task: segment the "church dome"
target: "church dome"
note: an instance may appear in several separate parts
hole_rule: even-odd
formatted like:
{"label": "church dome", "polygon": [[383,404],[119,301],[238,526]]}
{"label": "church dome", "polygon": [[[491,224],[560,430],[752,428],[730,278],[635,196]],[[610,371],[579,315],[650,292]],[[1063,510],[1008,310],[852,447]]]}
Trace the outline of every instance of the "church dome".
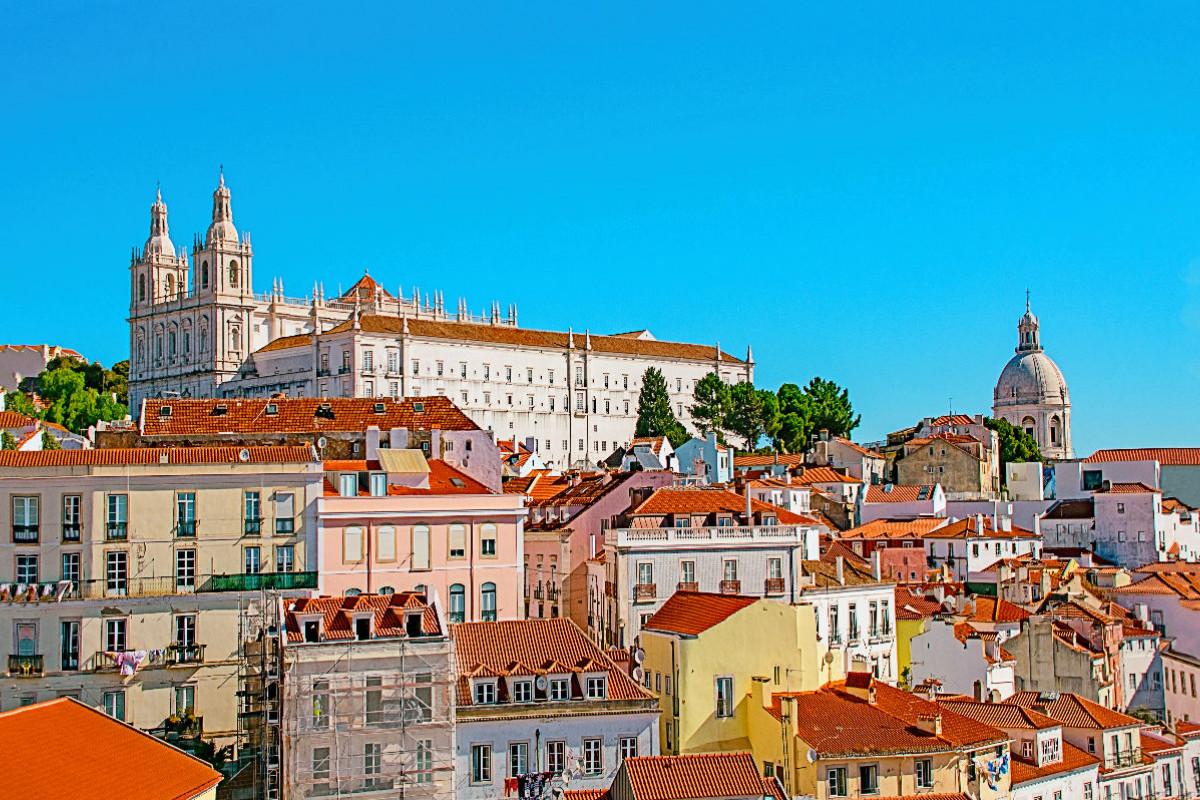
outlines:
{"label": "church dome", "polygon": [[994,397],[994,406],[1041,404],[1065,404],[1070,402],[1067,384],[1059,366],[1041,349],[1034,351],[1019,351],[1011,358],[1002,371],[995,388]]}
{"label": "church dome", "polygon": [[239,240],[238,233],[232,221],[230,193],[224,182],[222,170],[218,187],[213,194],[213,210],[212,221],[206,233],[206,246],[211,247],[216,243],[237,247]]}
{"label": "church dome", "polygon": [[169,237],[167,219],[167,208],[161,197],[161,191],[159,191],[151,210],[151,231],[144,248],[145,258],[156,254],[175,259],[177,255],[175,248]]}

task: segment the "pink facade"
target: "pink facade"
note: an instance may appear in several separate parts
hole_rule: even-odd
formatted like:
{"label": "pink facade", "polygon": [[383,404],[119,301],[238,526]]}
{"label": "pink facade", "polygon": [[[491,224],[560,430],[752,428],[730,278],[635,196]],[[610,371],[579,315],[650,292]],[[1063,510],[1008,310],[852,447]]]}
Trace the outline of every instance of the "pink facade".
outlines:
{"label": "pink facade", "polygon": [[[523,617],[521,577],[525,510],[523,495],[496,493],[444,463],[433,459],[428,477],[414,485],[403,485],[404,476],[388,475],[387,494],[373,494],[370,476],[380,472],[357,468],[365,462],[349,463],[326,462],[326,493],[318,502],[319,539],[318,551],[321,594],[378,593],[433,588],[443,598],[450,622],[519,618]],[[349,497],[345,481],[369,487]]]}

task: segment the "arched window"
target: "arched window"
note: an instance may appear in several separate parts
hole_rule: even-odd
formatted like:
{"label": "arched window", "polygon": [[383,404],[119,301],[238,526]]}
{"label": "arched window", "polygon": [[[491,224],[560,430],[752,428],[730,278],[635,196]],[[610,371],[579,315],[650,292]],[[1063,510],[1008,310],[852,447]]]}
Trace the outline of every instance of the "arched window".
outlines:
{"label": "arched window", "polygon": [[175,280],[172,274],[168,273],[165,280],[165,294],[168,299],[173,296],[175,292]]}
{"label": "arched window", "polygon": [[394,587],[390,586],[384,586],[380,588],[378,593],[385,596],[395,594],[396,592]]}
{"label": "arched window", "polygon": [[235,288],[238,286],[239,270],[238,264],[236,260],[231,260],[229,264],[229,283],[230,287]]}
{"label": "arched window", "polygon": [[449,592],[450,601],[449,606],[450,610],[449,617],[449,622],[454,623],[465,621],[465,587],[461,584],[456,583],[451,585]]}
{"label": "arched window", "polygon": [[353,596],[357,596],[361,594],[361,589],[354,587],[352,587],[345,590],[345,596],[351,597]]}
{"label": "arched window", "polygon": [[206,260],[202,262],[200,273],[200,282],[201,288],[207,288],[209,281],[209,268]]}
{"label": "arched window", "polygon": [[230,331],[230,342],[232,350],[237,351],[241,349],[241,338],[240,329],[234,326]]}
{"label": "arched window", "polygon": [[176,351],[177,339],[176,332],[173,328],[168,334],[167,346],[168,356],[171,359],[175,359],[177,350]]}
{"label": "arched window", "polygon": [[141,273],[138,277],[138,301],[145,301],[146,297],[145,284],[145,275]]}
{"label": "arched window", "polygon": [[459,523],[449,524],[448,533],[448,542],[449,550],[448,554],[450,558],[464,558],[466,555],[466,526]]}
{"label": "arched window", "polygon": [[1058,432],[1060,428],[1060,422],[1058,416],[1052,416],[1049,429],[1049,442],[1051,445],[1055,445],[1059,443]]}
{"label": "arched window", "polygon": [[182,334],[182,352],[186,357],[190,352],[190,340],[191,336],[190,327],[185,327]]}
{"label": "arched window", "polygon": [[496,556],[497,552],[497,524],[488,522],[482,525],[480,529],[480,552],[481,556]]}
{"label": "arched window", "polygon": [[136,345],[136,359],[138,364],[141,365],[144,361],[144,342],[141,336],[139,336]]}
{"label": "arched window", "polygon": [[1028,416],[1023,419],[1021,426],[1025,431],[1028,434],[1036,439],[1037,438],[1035,433],[1036,427],[1036,422],[1032,417]]}
{"label": "arched window", "polygon": [[207,351],[207,321],[203,320],[200,325],[199,332],[198,349],[201,354]]}
{"label": "arched window", "polygon": [[431,546],[431,534],[429,525],[419,524],[412,527],[412,553],[411,570],[427,570],[431,568],[430,558]]}
{"label": "arched window", "polygon": [[485,582],[481,588],[481,619],[484,621],[496,621],[496,585],[491,582]]}

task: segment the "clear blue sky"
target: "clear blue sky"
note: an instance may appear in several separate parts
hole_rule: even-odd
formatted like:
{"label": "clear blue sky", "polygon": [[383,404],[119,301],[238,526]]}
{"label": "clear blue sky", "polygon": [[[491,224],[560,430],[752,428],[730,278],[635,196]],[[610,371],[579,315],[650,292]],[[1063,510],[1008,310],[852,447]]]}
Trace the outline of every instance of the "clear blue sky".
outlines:
{"label": "clear blue sky", "polygon": [[62,343],[108,363],[127,356],[128,255],[147,235],[155,182],[161,181],[177,246],[207,226],[218,164],[224,163],[237,225],[253,233],[257,288],[282,275],[289,294],[350,284],[366,269],[388,285],[443,290],[450,308],[464,295],[473,309],[516,301],[526,326],[612,332],[647,326],[660,338],[714,343],[739,354],[753,344],[760,386],[824,376],[849,387],[868,440],[942,410],[987,411],[996,376],[1012,352],[1027,286],[1043,325],[1043,342],[1071,383],[1076,447],[1085,454],[1100,446],[1200,443],[1200,39],[1197,3],[880,3],[871,5],[706,2],[651,3],[193,4],[9,4],[0,38],[0,162],[4,177],[0,213],[6,294],[0,340]]}

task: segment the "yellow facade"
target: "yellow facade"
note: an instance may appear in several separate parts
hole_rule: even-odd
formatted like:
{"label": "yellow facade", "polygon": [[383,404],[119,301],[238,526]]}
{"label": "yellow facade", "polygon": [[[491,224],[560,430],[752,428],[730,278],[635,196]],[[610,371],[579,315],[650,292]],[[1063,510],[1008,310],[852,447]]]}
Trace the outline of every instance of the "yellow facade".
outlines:
{"label": "yellow facade", "polygon": [[896,630],[897,666],[898,674],[902,681],[906,680],[911,671],[911,639],[925,631],[924,619],[910,620],[897,618],[896,623]]}
{"label": "yellow facade", "polygon": [[[751,749],[749,701],[753,684],[765,684],[773,692],[815,690],[823,681],[824,649],[817,640],[815,615],[811,605],[789,605],[764,599],[758,600],[695,636],[644,629],[641,638],[648,689],[658,694],[662,715],[660,719],[660,744],[663,754],[741,750]],[[721,677],[732,681],[732,704],[719,710],[716,685]]]}

